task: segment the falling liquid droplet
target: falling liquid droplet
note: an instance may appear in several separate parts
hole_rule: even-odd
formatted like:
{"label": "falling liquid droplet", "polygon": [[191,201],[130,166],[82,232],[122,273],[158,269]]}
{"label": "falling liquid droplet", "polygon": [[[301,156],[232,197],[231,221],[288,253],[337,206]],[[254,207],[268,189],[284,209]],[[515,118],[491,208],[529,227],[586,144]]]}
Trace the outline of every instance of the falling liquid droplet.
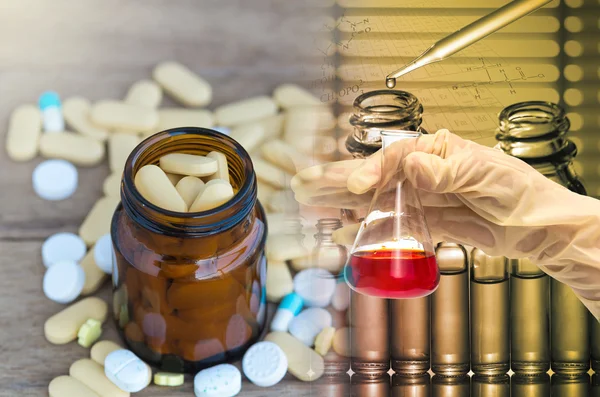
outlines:
{"label": "falling liquid droplet", "polygon": [[386,86],[390,89],[394,88],[396,85],[396,79],[394,78],[386,78]]}

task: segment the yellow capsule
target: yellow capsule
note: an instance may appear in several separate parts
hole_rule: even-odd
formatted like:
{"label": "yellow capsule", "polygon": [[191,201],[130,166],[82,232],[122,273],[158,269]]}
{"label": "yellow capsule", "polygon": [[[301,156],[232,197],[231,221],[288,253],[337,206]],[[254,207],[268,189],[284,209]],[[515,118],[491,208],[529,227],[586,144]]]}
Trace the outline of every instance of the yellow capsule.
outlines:
{"label": "yellow capsule", "polygon": [[182,385],[184,382],[184,375],[182,374],[163,372],[159,372],[154,375],[154,384],[161,386],[168,386],[173,387]]}

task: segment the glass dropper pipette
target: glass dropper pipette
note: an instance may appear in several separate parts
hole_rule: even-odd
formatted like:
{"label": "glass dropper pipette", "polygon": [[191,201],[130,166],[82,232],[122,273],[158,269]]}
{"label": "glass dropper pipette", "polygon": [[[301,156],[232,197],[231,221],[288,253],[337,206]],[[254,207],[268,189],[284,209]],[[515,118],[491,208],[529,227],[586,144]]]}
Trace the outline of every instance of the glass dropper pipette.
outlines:
{"label": "glass dropper pipette", "polygon": [[395,87],[397,78],[423,66],[440,61],[456,53],[522,17],[538,9],[553,0],[515,0],[510,2],[506,5],[468,25],[437,42],[410,63],[391,73],[386,78],[386,86],[391,89]]}

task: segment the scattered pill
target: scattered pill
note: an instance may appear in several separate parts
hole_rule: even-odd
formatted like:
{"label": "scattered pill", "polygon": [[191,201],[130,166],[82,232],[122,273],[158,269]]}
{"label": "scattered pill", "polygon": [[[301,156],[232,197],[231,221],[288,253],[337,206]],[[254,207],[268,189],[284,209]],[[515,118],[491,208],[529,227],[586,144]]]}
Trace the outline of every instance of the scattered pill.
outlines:
{"label": "scattered pill", "polygon": [[256,148],[263,142],[266,137],[266,132],[265,128],[262,124],[258,122],[252,123],[246,123],[233,127],[229,136],[235,140],[248,152],[252,152]]}
{"label": "scattered pill", "polygon": [[334,293],[331,302],[333,308],[338,311],[343,311],[348,309],[350,302],[350,290],[348,286],[343,278],[338,278]]}
{"label": "scattered pill", "polygon": [[319,333],[315,339],[315,351],[321,355],[321,356],[325,356],[332,347],[333,340],[335,333],[335,328],[331,327],[326,327]]}
{"label": "scattered pill", "polygon": [[264,126],[265,130],[265,139],[275,139],[279,138],[282,134],[284,125],[285,117],[283,113],[267,117],[258,121],[260,123]]}
{"label": "scattered pill", "polygon": [[94,259],[96,264],[101,270],[107,274],[112,274],[113,270],[113,246],[110,233],[107,233],[98,239],[94,247]]}
{"label": "scattered pill", "polygon": [[284,262],[269,261],[267,268],[267,279],[266,284],[267,300],[271,302],[278,302],[287,295],[293,292],[293,282],[291,274],[287,264]]}
{"label": "scattered pill", "polygon": [[57,133],[44,134],[40,137],[39,144],[39,149],[42,156],[48,158],[53,158],[66,160],[81,166],[93,166],[98,164],[103,160],[105,153],[104,145],[100,142],[92,138],[78,134],[67,132],[55,132]]}
{"label": "scattered pill", "polygon": [[81,382],[70,376],[65,376],[63,375],[53,379],[50,383],[48,388],[49,396],[54,397],[101,397]]}
{"label": "scattered pill", "polygon": [[77,336],[78,340],[78,344],[83,347],[88,348],[94,343],[98,340],[101,335],[102,331],[101,323],[97,320],[93,319],[88,319],[80,328]]}
{"label": "scattered pill", "polygon": [[275,343],[282,349],[288,360],[288,371],[297,378],[303,381],[312,381],[316,380],[322,376],[324,371],[324,362],[322,357],[313,350],[288,333],[280,332],[271,332],[265,338],[265,340]]}
{"label": "scattered pill", "polygon": [[153,77],[169,95],[186,106],[195,107],[200,107],[208,105],[212,99],[212,89],[209,83],[180,63],[174,62],[164,62],[157,65],[153,71]]}
{"label": "scattered pill", "polygon": [[58,94],[51,91],[46,91],[39,98],[39,107],[41,111],[44,128],[45,132],[57,132],[64,131],[64,120],[62,112],[61,102]]}
{"label": "scattered pill", "polygon": [[189,212],[197,212],[211,210],[229,201],[234,195],[233,189],[229,182],[219,179],[215,179],[207,182],[204,188],[190,207]]}
{"label": "scattered pill", "polygon": [[[269,210],[266,207],[270,200],[270,198],[277,190],[272,186],[262,182],[258,180],[257,187],[258,191],[257,192],[257,197],[260,202],[267,211]],[[269,234],[271,234],[270,225],[269,226]]]}
{"label": "scattered pill", "polygon": [[208,153],[206,157],[216,160],[217,164],[217,171],[212,175],[208,176],[207,180],[217,179],[221,179],[229,182],[230,178],[229,177],[229,173],[227,159],[226,155],[220,152],[213,151]]}
{"label": "scattered pill", "polygon": [[300,138],[306,140],[307,137],[316,135],[323,132],[334,128],[336,124],[336,119],[331,109],[325,106],[306,106],[304,107],[295,107],[287,111],[285,120],[283,137],[288,143],[293,144]]}
{"label": "scattered pill", "polygon": [[23,105],[18,107],[11,113],[7,135],[6,147],[8,155],[13,161],[27,161],[32,159],[38,154],[38,145],[42,127],[41,114],[38,108],[32,105]]}
{"label": "scattered pill", "polygon": [[85,281],[85,274],[82,268],[74,261],[60,261],[53,264],[46,272],[43,279],[43,290],[45,295],[50,299],[58,303],[66,304],[71,302],[79,296],[83,288]]}
{"label": "scattered pill", "polygon": [[296,293],[302,297],[306,306],[311,307],[327,307],[331,301],[336,285],[336,280],[332,274],[326,270],[318,268],[311,268],[303,270],[295,275],[294,280],[294,289]]}
{"label": "scattered pill", "polygon": [[350,346],[349,342],[350,340],[349,328],[345,327],[336,330],[332,343],[333,349],[338,355],[345,357],[350,357],[351,353]]}
{"label": "scattered pill", "polygon": [[305,168],[310,165],[308,161],[308,157],[289,144],[278,139],[268,141],[261,146],[261,153],[263,158],[278,167],[294,175],[298,171]]}
{"label": "scattered pill", "polygon": [[94,250],[92,247],[80,262],[80,267],[84,270],[85,276],[85,282],[80,295],[88,295],[93,293],[97,291],[102,285],[107,278],[107,274],[98,267],[95,262],[94,257]]}
{"label": "scattered pill", "polygon": [[332,316],[328,311],[322,308],[313,307],[303,311],[293,318],[289,325],[289,333],[308,346],[313,346],[316,337],[323,329],[332,325]]}
{"label": "scattered pill", "polygon": [[176,185],[176,189],[185,202],[188,207],[189,208],[193,203],[196,198],[203,189],[205,184],[202,180],[197,177],[191,176],[186,176],[179,181]]}
{"label": "scattered pill", "polygon": [[253,164],[256,175],[259,180],[272,186],[278,189],[284,189],[289,183],[292,177],[292,175],[269,163],[263,160],[259,159],[253,159]]}
{"label": "scattered pill", "polygon": [[271,323],[271,331],[287,332],[290,324],[294,317],[299,314],[303,306],[303,301],[301,297],[293,292],[284,297],[279,305]]}
{"label": "scattered pill", "polygon": [[46,339],[53,344],[62,344],[69,343],[75,339],[80,328],[90,317],[103,323],[106,318],[108,308],[106,303],[101,299],[94,297],[88,297],[64,309],[60,312],[54,315],[47,320],[44,325],[44,331]]}
{"label": "scattered pill", "polygon": [[57,233],[47,238],[42,245],[42,261],[45,267],[49,267],[61,261],[70,261],[78,263],[86,254],[86,246],[84,241],[78,236],[72,233],[62,232],[61,233]]}
{"label": "scattered pill", "polygon": [[105,196],[118,197],[120,198],[120,192],[122,176],[121,172],[114,172],[108,176],[103,183],[103,192]]}
{"label": "scattered pill", "polygon": [[32,181],[33,189],[39,197],[46,200],[55,201],[62,200],[70,197],[76,190],[78,186],[78,171],[74,165],[65,160],[54,159],[44,161],[35,168],[32,174]]}
{"label": "scattered pill", "polygon": [[97,363],[103,366],[106,358],[112,351],[124,349],[120,345],[108,340],[104,340],[95,343],[92,347],[90,353],[91,359]]}
{"label": "scattered pill", "polygon": [[133,393],[138,392],[148,386],[151,381],[151,369],[140,359],[136,355],[130,351],[125,349],[116,350],[108,354],[105,360],[104,367],[104,371],[107,378],[121,390]]}
{"label": "scattered pill", "polygon": [[70,366],[69,375],[73,378],[81,382],[102,397],[127,397],[131,394],[120,389],[107,378],[101,365],[90,359],[84,358],[75,362]]}
{"label": "scattered pill", "polygon": [[174,128],[187,127],[211,128],[214,123],[214,117],[211,111],[203,109],[193,109],[171,108],[162,108],[158,110],[159,123],[154,131],[158,132]]}
{"label": "scattered pill", "polygon": [[302,87],[295,84],[282,84],[274,89],[273,96],[279,106],[284,109],[301,106],[308,106],[321,105],[320,99]]}
{"label": "scattered pill", "polygon": [[194,390],[196,397],[232,397],[238,394],[241,390],[242,385],[241,380],[241,373],[236,367],[230,364],[220,364],[201,371],[197,373],[194,379]]}
{"label": "scattered pill", "polygon": [[64,102],[63,109],[64,118],[68,125],[74,130],[80,134],[101,141],[105,141],[108,137],[108,130],[92,123],[90,118],[91,104],[88,100],[82,97],[71,97]]}
{"label": "scattered pill", "polygon": [[154,374],[154,384],[161,386],[167,386],[172,387],[179,386],[183,385],[184,381],[184,376],[183,374],[163,372],[159,372]]}
{"label": "scattered pill", "polygon": [[146,200],[159,207],[171,211],[182,212],[186,212],[188,208],[185,202],[167,177],[162,169],[155,165],[145,165],[136,173],[134,182],[136,188]]}
{"label": "scattered pill", "polygon": [[256,385],[262,387],[270,387],[278,383],[285,376],[288,366],[287,358],[285,354],[278,345],[272,342],[263,341],[255,344],[248,349],[244,355],[242,362],[242,366],[244,373],[249,380]]}
{"label": "scattered pill", "polygon": [[79,229],[79,235],[88,246],[92,245],[103,235],[110,232],[110,225],[114,211],[121,199],[114,197],[103,197],[96,202],[84,220]]}
{"label": "scattered pill", "polygon": [[213,175],[217,170],[218,164],[214,158],[210,158],[203,156],[181,153],[171,153],[160,157],[160,167],[164,172],[168,172],[183,175],[195,176],[199,177]]}
{"label": "scattered pill", "polygon": [[103,100],[95,103],[92,107],[90,115],[92,122],[102,127],[135,133],[151,130],[158,124],[158,115],[155,109],[113,100]]}
{"label": "scattered pill", "polygon": [[127,160],[133,150],[140,142],[139,136],[126,133],[114,133],[110,135],[108,142],[108,153],[110,170],[114,173],[122,174]]}
{"label": "scattered pill", "polygon": [[146,107],[154,109],[158,107],[162,100],[162,91],[159,85],[152,81],[148,80],[142,80],[135,83],[129,88],[124,101],[129,104]]}
{"label": "scattered pill", "polygon": [[228,127],[241,124],[259,120],[277,114],[277,106],[271,98],[266,96],[257,96],[218,107],[215,111],[215,117],[218,125],[220,125]]}
{"label": "scattered pill", "polygon": [[278,234],[276,235],[271,235],[267,241],[266,252],[267,258],[271,261],[281,262],[310,255],[310,251],[302,244],[303,234]]}

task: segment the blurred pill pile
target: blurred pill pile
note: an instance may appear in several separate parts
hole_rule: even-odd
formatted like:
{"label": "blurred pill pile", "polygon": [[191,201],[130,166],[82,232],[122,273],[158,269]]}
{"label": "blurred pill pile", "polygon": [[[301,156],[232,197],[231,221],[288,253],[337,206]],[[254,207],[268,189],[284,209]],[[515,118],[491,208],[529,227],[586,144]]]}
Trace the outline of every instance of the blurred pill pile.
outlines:
{"label": "blurred pill pile", "polygon": [[[179,63],[166,61],[156,66],[150,79],[133,83],[123,100],[100,100],[93,103],[80,95],[62,99],[56,92],[43,92],[37,104],[24,104],[11,112],[5,149],[11,159],[19,162],[32,160],[39,155],[46,159],[35,168],[31,179],[35,193],[44,200],[63,200],[71,196],[78,187],[78,167],[98,166],[107,158],[111,173],[103,183],[103,196],[95,202],[76,234],[63,232],[48,237],[42,247],[42,262],[45,268],[42,291],[49,299],[62,304],[74,303],[48,319],[44,325],[44,335],[50,343],[60,345],[75,341],[90,350],[90,358],[83,358],[72,364],[67,375],[54,378],[49,385],[50,397],[125,396],[140,391],[151,383],[167,387],[180,386],[185,381],[182,374],[159,372],[153,374],[151,368],[131,352],[110,341],[99,341],[108,312],[108,303],[92,295],[101,287],[116,266],[110,232],[110,221],[120,198],[121,177],[127,157],[142,140],[158,131],[185,126],[210,128],[231,136],[250,153],[257,177],[259,198],[267,213],[269,231],[266,250],[268,265],[266,290],[268,301],[279,304],[265,340],[252,346],[245,354],[241,366],[247,379],[261,387],[274,386],[288,372],[302,381],[317,380],[325,370],[324,357],[349,357],[347,318],[349,292],[345,282],[332,274],[341,270],[341,265],[320,269],[313,259],[315,223],[301,218],[289,187],[291,177],[299,170],[315,163],[330,160],[336,149],[336,142],[329,132],[336,124],[331,110],[309,92],[294,84],[283,84],[275,88],[272,96],[257,96],[207,110],[213,97],[210,84]],[[161,207],[181,211],[202,211],[223,204],[235,194],[229,183],[226,159],[222,153],[214,152],[204,156],[173,154],[162,157],[158,166],[145,166],[135,176],[135,186],[147,200]],[[200,371],[194,378],[195,396],[233,396],[241,391],[242,376],[238,368],[228,363]],[[183,107],[160,107],[164,93]]]}

